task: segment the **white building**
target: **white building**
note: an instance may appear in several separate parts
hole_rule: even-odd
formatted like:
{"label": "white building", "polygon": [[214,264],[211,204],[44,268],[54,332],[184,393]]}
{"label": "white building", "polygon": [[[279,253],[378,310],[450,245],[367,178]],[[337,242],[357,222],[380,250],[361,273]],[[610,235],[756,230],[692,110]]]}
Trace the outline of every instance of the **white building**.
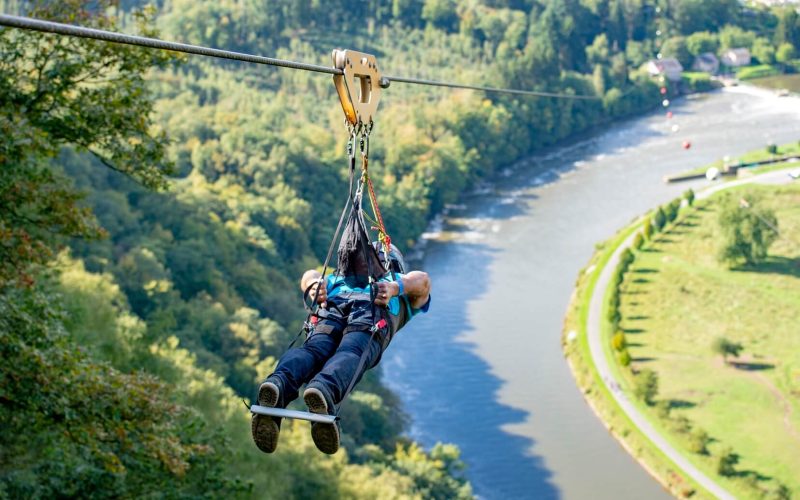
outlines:
{"label": "white building", "polygon": [[676,82],[681,80],[683,68],[679,61],[673,58],[664,58],[657,60],[652,60],[647,63],[647,70],[651,76],[658,76],[663,75],[670,81]]}
{"label": "white building", "polygon": [[726,66],[735,67],[745,66],[751,64],[751,55],[749,50],[745,48],[733,48],[735,49],[730,49],[723,54],[720,61]]}

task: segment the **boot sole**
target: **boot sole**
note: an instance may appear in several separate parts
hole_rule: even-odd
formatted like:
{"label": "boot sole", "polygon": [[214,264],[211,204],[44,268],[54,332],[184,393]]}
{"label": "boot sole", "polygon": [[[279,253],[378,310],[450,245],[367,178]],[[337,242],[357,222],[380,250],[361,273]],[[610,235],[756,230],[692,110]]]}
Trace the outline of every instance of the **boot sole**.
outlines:
{"label": "boot sole", "polygon": [[[326,454],[335,454],[338,450],[340,446],[340,436],[337,424],[312,423],[311,434],[316,447],[322,452]],[[304,401],[311,413],[322,414],[328,414],[328,406],[322,393],[315,389],[305,390],[304,397]]]}
{"label": "boot sole", "polygon": [[252,416],[251,425],[251,430],[253,439],[256,445],[262,452],[269,453],[273,453],[277,447],[280,428],[272,417],[256,414]]}
{"label": "boot sole", "polygon": [[258,400],[259,406],[274,407],[277,405],[279,394],[279,388],[275,384],[266,382],[259,387]]}

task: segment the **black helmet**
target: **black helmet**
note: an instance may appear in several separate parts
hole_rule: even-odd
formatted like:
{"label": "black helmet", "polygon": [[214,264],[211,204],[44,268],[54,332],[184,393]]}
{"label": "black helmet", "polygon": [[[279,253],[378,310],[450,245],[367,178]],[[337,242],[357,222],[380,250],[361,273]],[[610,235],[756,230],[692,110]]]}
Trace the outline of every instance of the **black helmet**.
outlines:
{"label": "black helmet", "polygon": [[[404,258],[400,250],[392,243],[389,250],[389,270],[396,273],[406,274],[406,267]],[[385,266],[385,258],[383,246],[380,242],[376,241],[373,244],[377,251],[382,264]]]}

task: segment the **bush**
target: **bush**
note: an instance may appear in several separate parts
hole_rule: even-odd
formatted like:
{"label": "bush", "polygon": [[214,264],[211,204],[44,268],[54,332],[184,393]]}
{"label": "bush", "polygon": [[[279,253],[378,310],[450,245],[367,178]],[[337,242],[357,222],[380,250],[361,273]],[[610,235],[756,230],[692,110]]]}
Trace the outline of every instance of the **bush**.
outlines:
{"label": "bush", "polygon": [[620,256],[620,261],[618,267],[620,273],[623,274],[625,273],[630,265],[635,259],[633,252],[629,248],[625,248],[622,252]]}
{"label": "bush", "polygon": [[689,438],[689,444],[688,442],[689,450],[693,453],[705,455],[708,454],[707,446],[710,442],[710,438],[708,434],[703,430],[697,427],[691,434]]}
{"label": "bush", "polygon": [[778,149],[777,145],[773,144],[770,144],[766,146],[766,152],[771,155],[775,155],[778,154]]}
{"label": "bush", "polygon": [[727,358],[729,355],[734,356],[738,356],[743,349],[742,344],[731,341],[724,337],[718,337],[713,340],[711,348],[713,352],[722,356],[725,363],[727,364]]}
{"label": "bush", "polygon": [[652,405],[657,394],[658,390],[658,375],[653,370],[645,369],[640,372],[635,378],[634,394],[648,405]]}
{"label": "bush", "polygon": [[692,189],[688,189],[683,195],[684,199],[686,199],[688,206],[693,206],[693,203],[695,199],[695,193]]}
{"label": "bush", "polygon": [[626,349],[627,345],[626,338],[624,332],[618,331],[612,338],[612,346],[615,350],[620,352]]}
{"label": "bush", "polygon": [[684,72],[682,75],[682,81],[689,90],[693,92],[703,92],[712,90],[720,85],[711,79],[709,74],[702,72]]}
{"label": "bush", "polygon": [[645,239],[650,240],[653,234],[653,226],[650,218],[648,218],[645,222],[643,230],[643,232]]}
{"label": "bush", "polygon": [[641,232],[640,232],[638,233],[637,233],[633,241],[633,248],[637,250],[640,250],[644,243],[644,238]]}
{"label": "bush", "polygon": [[666,223],[666,216],[664,211],[662,207],[659,207],[656,212],[652,218],[652,224],[655,231],[661,231],[664,227]]}
{"label": "bush", "polygon": [[728,477],[734,475],[736,472],[734,467],[738,462],[738,455],[736,455],[730,447],[728,447],[722,451],[720,455],[717,458],[717,473],[722,476]]}
{"label": "bush", "polygon": [[624,367],[628,367],[630,365],[631,361],[631,357],[627,348],[625,349],[619,353],[618,358],[620,365]]}
{"label": "bush", "polygon": [[676,220],[679,212],[680,204],[680,199],[676,199],[669,203],[666,207],[665,211],[664,211],[667,223],[670,223]]}

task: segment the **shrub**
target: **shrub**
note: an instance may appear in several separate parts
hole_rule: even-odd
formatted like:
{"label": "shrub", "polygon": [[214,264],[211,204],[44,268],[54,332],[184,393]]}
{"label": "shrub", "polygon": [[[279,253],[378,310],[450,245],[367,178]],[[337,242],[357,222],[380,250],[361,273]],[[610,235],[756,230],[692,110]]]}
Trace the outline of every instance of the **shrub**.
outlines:
{"label": "shrub", "polygon": [[724,337],[718,337],[713,340],[711,348],[713,352],[722,356],[725,363],[727,364],[727,358],[729,355],[738,356],[743,349],[742,344],[733,342]]}
{"label": "shrub", "polygon": [[683,193],[684,200],[685,198],[689,206],[693,206],[693,203],[695,199],[695,192],[691,189],[690,189]]}
{"label": "shrub", "polygon": [[650,240],[653,234],[653,228],[652,223],[650,218],[648,218],[645,222],[643,230],[644,237],[648,240]]}
{"label": "shrub", "polygon": [[655,231],[661,231],[666,223],[666,216],[664,211],[662,207],[659,207],[654,215],[652,219],[652,224]]}
{"label": "shrub", "polygon": [[665,419],[669,418],[671,408],[670,401],[663,400],[656,403],[655,407],[656,407],[657,414],[660,418]]}
{"label": "shrub", "polygon": [[626,367],[630,365],[631,361],[631,357],[627,348],[620,352],[618,356],[619,362],[621,366]]}
{"label": "shrub", "polygon": [[705,455],[708,454],[707,446],[710,442],[710,438],[708,434],[703,430],[697,427],[691,434],[689,438],[689,450],[693,453]]}
{"label": "shrub", "polygon": [[717,473],[720,475],[725,477],[734,475],[736,471],[734,467],[738,462],[738,455],[736,455],[730,447],[728,447],[722,451],[720,455],[717,458]]}
{"label": "shrub", "polygon": [[773,144],[770,144],[766,146],[766,152],[771,155],[775,155],[778,153],[778,149],[777,145]]}
{"label": "shrub", "polygon": [[633,241],[633,246],[636,250],[640,250],[644,243],[644,238],[641,232],[640,232],[638,233],[637,233]]}
{"label": "shrub", "polygon": [[626,349],[627,345],[625,334],[621,331],[617,331],[612,338],[612,346],[615,350],[620,352]]}
{"label": "shrub", "polygon": [[648,405],[652,405],[657,394],[658,390],[658,375],[653,370],[645,369],[640,372],[635,378],[634,394]]}
{"label": "shrub", "polygon": [[677,218],[680,206],[680,199],[676,199],[669,203],[666,207],[665,211],[664,211],[666,219],[666,223],[672,222]]}

